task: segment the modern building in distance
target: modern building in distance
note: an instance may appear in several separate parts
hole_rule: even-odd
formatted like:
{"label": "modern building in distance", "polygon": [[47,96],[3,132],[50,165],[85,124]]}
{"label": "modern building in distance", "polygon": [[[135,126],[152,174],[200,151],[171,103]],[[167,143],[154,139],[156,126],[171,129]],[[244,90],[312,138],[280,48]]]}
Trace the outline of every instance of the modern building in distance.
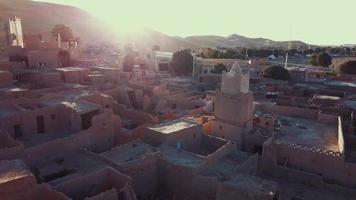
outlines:
{"label": "modern building in distance", "polygon": [[13,18],[9,19],[1,19],[0,17],[0,47],[11,46],[20,46],[23,48],[24,46],[22,29],[21,20],[19,17],[14,16]]}

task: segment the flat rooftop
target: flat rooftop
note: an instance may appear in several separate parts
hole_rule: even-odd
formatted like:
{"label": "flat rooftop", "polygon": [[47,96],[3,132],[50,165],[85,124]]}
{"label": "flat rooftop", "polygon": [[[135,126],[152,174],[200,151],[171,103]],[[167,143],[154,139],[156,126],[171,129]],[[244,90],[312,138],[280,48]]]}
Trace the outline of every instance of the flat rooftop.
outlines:
{"label": "flat rooftop", "polygon": [[109,151],[100,154],[100,155],[109,159],[115,162],[116,163],[123,163],[133,161],[142,158],[146,155],[151,154],[158,151],[157,150],[157,149],[141,141],[134,141],[132,142],[118,146]]}
{"label": "flat rooftop", "polygon": [[220,161],[215,162],[207,168],[200,172],[199,171],[199,175],[213,177],[217,177],[220,179],[224,180],[228,180],[232,178],[238,171],[236,170],[238,169],[237,165],[234,164],[223,160],[218,160]]}
{"label": "flat rooftop", "polygon": [[0,184],[4,183],[18,179],[24,178],[25,177],[32,176],[32,174],[23,161],[19,160],[3,160],[1,161],[0,162]]}
{"label": "flat rooftop", "polygon": [[66,181],[92,172],[105,167],[106,164],[96,160],[96,159],[89,156],[78,151],[72,151],[65,154],[58,155],[54,155],[50,158],[46,158],[38,161],[36,167],[38,168],[40,177],[46,182],[51,185],[54,186]]}
{"label": "flat rooftop", "polygon": [[84,71],[89,70],[89,69],[78,67],[66,67],[62,68],[58,68],[55,70],[63,72],[76,71]]}
{"label": "flat rooftop", "polygon": [[52,132],[48,132],[40,134],[33,134],[29,135],[19,138],[20,141],[23,142],[25,148],[27,148],[41,144],[49,142],[53,140],[54,140],[67,137],[75,133],[75,132],[68,130],[61,130],[63,131]]}
{"label": "flat rooftop", "polygon": [[80,100],[73,101],[68,99],[62,98],[58,98],[60,99],[53,99],[42,101],[41,104],[43,106],[48,106],[61,104],[71,108],[80,113],[85,113],[97,110],[99,109],[99,106],[97,105],[86,101]]}
{"label": "flat rooftop", "polygon": [[269,114],[276,117],[280,124],[280,128],[277,135],[275,133],[275,139],[282,141],[289,144],[298,144],[318,147],[326,150],[339,151],[338,142],[338,126],[337,122],[328,124],[319,122],[315,119],[294,117],[277,114]]}
{"label": "flat rooftop", "polygon": [[5,106],[0,106],[0,118],[3,118],[11,116],[19,112],[21,112],[21,109],[13,105],[6,105],[8,106],[3,105]]}
{"label": "flat rooftop", "polygon": [[[221,179],[226,180],[233,178],[238,172],[239,174],[240,165],[247,161],[249,157],[251,154],[244,152],[236,150],[221,159],[216,162],[215,162],[207,168],[200,172],[199,173],[200,175],[207,176],[217,177]],[[253,167],[255,166],[251,166],[249,167]]]}
{"label": "flat rooftop", "polygon": [[197,156],[191,153],[185,151],[179,150],[173,147],[165,145],[161,145],[159,149],[161,150],[162,154],[162,158],[168,162],[173,164],[190,168],[198,168],[202,166],[205,163],[204,158],[200,157]]}
{"label": "flat rooftop", "polygon": [[228,185],[234,187],[240,188],[241,190],[248,191],[255,193],[264,194],[269,194],[273,195],[278,189],[278,184],[275,182],[260,178],[255,176],[244,174],[237,174],[234,178],[230,180],[223,183],[224,185]]}
{"label": "flat rooftop", "polygon": [[354,109],[356,109],[356,98],[355,100],[351,99],[350,100],[346,100],[342,102],[343,104],[344,105],[349,108]]}
{"label": "flat rooftop", "polygon": [[177,132],[184,129],[199,125],[197,122],[191,120],[185,119],[177,119],[168,122],[148,127],[148,129],[161,133],[165,134],[169,134],[175,132]]}

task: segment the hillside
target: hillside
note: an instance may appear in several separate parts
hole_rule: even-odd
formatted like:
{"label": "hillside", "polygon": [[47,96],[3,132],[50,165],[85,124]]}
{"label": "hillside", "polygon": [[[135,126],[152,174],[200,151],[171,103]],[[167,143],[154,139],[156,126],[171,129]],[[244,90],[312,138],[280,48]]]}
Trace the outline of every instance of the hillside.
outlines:
{"label": "hillside", "polygon": [[[75,36],[80,37],[82,43],[94,41],[98,42],[107,41],[111,41],[131,42],[135,43],[137,48],[149,48],[156,44],[160,46],[162,50],[172,51],[183,48],[196,49],[204,47],[208,47],[212,48],[219,47],[226,47],[230,48],[237,47],[258,48],[267,47],[274,47],[287,48],[289,41],[274,41],[263,38],[250,38],[235,34],[225,37],[212,35],[208,36],[174,37],[152,30],[144,30],[139,33],[131,35],[128,37],[121,37],[117,35],[101,22],[88,13],[78,8],[62,5],[40,2],[36,2],[28,0],[0,0],[0,17],[5,18],[9,18],[13,16],[19,16],[22,20],[22,24],[24,33],[41,33],[46,38],[50,38],[50,31],[53,26],[57,24],[64,24],[71,27]],[[293,48],[301,46],[309,46],[301,41],[292,41]]]}
{"label": "hillside", "polygon": [[[185,38],[185,40],[190,42],[198,46],[207,47],[218,47],[216,46],[223,47],[232,48],[237,47],[260,48],[270,47],[281,48],[287,48],[289,43],[290,43],[289,41],[275,41],[264,38],[250,38],[243,36],[235,34],[226,37],[216,36],[193,36]],[[306,47],[309,45],[305,43],[300,41],[291,41],[291,43],[291,44],[293,48],[297,48],[302,46]]]}
{"label": "hillside", "polygon": [[104,39],[111,34],[102,35],[103,31],[99,32],[100,28],[105,28],[100,22],[89,14],[82,10],[74,7],[62,5],[41,2],[37,2],[26,0],[0,0],[0,17],[7,19],[13,16],[18,16],[22,19],[23,33],[42,33],[44,37],[50,37],[50,31],[54,25],[59,24],[63,24],[67,25],[71,27],[74,33],[74,35],[78,36],[83,40],[87,41],[93,38],[102,38]]}

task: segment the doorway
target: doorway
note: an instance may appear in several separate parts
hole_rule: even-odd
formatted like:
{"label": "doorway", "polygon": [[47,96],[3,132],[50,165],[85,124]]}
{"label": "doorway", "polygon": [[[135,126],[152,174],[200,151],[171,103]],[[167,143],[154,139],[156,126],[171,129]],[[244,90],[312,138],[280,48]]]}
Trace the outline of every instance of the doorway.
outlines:
{"label": "doorway", "polygon": [[17,124],[13,126],[14,128],[14,137],[15,139],[19,138],[23,136],[21,126],[20,124]]}
{"label": "doorway", "polygon": [[37,132],[39,133],[43,133],[45,132],[45,128],[44,119],[43,115],[39,115],[41,116],[37,116]]}

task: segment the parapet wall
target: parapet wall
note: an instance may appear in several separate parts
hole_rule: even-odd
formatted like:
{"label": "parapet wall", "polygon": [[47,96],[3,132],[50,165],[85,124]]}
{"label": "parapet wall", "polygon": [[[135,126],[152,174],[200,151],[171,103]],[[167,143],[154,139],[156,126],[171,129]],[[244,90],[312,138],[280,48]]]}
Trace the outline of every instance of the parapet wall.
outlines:
{"label": "parapet wall", "polygon": [[298,170],[321,176],[324,182],[332,184],[336,184],[344,186],[353,187],[356,183],[356,164],[345,162],[345,157],[344,153],[317,148],[304,145],[293,144],[289,144],[274,140],[267,140],[264,144],[262,159],[262,168],[265,172],[274,174],[278,167],[285,167],[289,169]]}
{"label": "parapet wall", "polygon": [[57,139],[31,147],[25,149],[23,153],[20,155],[22,159],[30,163],[35,161],[39,158],[50,154],[61,153],[66,152],[85,147],[91,150],[96,152],[100,152],[111,148],[114,144],[115,133],[118,131],[115,128],[115,123],[117,123],[110,113],[104,113],[100,115],[94,116],[93,121],[93,126],[88,129],[71,135],[63,138]]}
{"label": "parapet wall", "polygon": [[317,110],[308,109],[296,107],[286,106],[277,105],[261,104],[255,104],[255,110],[259,110],[265,112],[278,114],[287,115],[293,117],[309,118],[316,119],[319,111]]}
{"label": "parapet wall", "polygon": [[205,157],[206,163],[205,165],[207,166],[217,161],[217,160],[222,158],[228,154],[236,150],[236,145],[233,143],[229,141],[211,136],[204,135],[203,140],[203,141],[207,147],[211,146],[213,150],[214,149],[217,149],[212,153],[210,154]]}
{"label": "parapet wall", "polygon": [[74,199],[83,199],[86,197],[91,197],[99,195],[101,193],[114,188],[119,192],[121,191],[125,193],[126,192],[122,190],[131,179],[127,176],[111,168],[107,167],[97,171],[62,183],[56,186],[56,189],[62,192],[68,196]]}
{"label": "parapet wall", "polygon": [[160,186],[163,190],[171,195],[176,197],[176,199],[194,200],[198,199],[211,200],[216,200],[216,192],[218,184],[218,179],[215,177],[209,177],[196,175],[192,170],[182,166],[174,165],[164,160],[160,160],[159,181],[161,185]]}
{"label": "parapet wall", "polygon": [[335,124],[338,123],[338,116],[334,115],[327,114],[323,112],[319,112],[317,116],[317,119],[319,122],[327,124],[327,123],[331,123]]}

